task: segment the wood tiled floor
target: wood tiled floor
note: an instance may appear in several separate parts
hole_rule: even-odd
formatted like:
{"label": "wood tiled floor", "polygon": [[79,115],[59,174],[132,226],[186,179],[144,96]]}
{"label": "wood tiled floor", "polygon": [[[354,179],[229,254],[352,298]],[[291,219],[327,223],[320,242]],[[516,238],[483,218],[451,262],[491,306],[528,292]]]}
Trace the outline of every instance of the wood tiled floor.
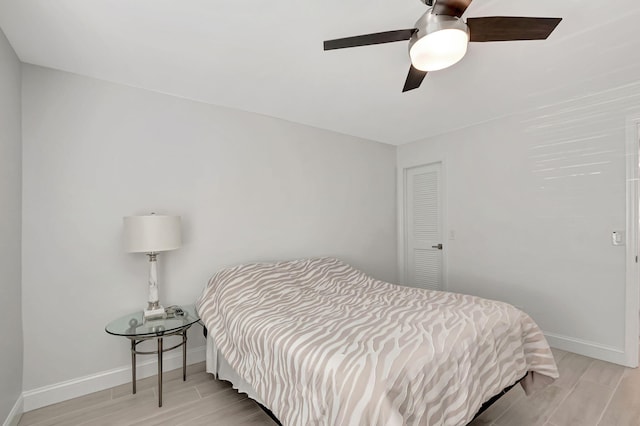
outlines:
{"label": "wood tiled floor", "polygon": [[[253,401],[238,393],[226,382],[216,380],[204,371],[204,363],[189,366],[187,381],[182,381],[180,369],[165,374],[163,408],[157,408],[156,378],[152,377],[138,381],[138,394],[131,395],[131,384],[124,385],[25,413],[18,426],[37,425],[197,425],[271,426],[275,424]],[[553,349],[562,376],[554,384],[527,398],[519,385],[515,387],[471,424],[473,426],[489,425],[494,426],[636,426],[640,425],[640,371]]]}
{"label": "wood tiled floor", "polygon": [[51,425],[81,425],[85,426],[110,425],[186,425],[215,425],[242,426],[275,425],[268,415],[263,412],[257,404],[232,388],[228,382],[215,380],[212,375],[206,373],[204,363],[188,366],[187,381],[183,383],[180,369],[165,373],[163,385],[163,407],[158,408],[157,375],[137,381],[137,395],[131,394],[131,383],[25,413],[20,420],[19,426],[34,425],[40,426]]}
{"label": "wood tiled floor", "polygon": [[636,369],[632,369],[566,352],[552,349],[560,372],[560,378],[551,385],[535,394],[527,397],[520,386],[515,387],[471,424],[473,426],[487,425],[500,426],[640,426],[640,372]]}

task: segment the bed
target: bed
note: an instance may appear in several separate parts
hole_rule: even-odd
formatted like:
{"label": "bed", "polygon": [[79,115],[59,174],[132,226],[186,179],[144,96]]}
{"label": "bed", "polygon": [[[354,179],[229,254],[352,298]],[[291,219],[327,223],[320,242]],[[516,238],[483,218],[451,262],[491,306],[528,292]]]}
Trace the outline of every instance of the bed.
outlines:
{"label": "bed", "polygon": [[223,269],[212,277],[196,304],[200,316],[208,331],[207,370],[233,383],[235,387],[268,408],[285,425],[466,425],[485,403],[518,380],[528,394],[559,377],[550,349],[540,329],[528,315],[508,304],[467,295],[405,287],[376,280],[336,258],[315,258],[275,263],[255,263]]}

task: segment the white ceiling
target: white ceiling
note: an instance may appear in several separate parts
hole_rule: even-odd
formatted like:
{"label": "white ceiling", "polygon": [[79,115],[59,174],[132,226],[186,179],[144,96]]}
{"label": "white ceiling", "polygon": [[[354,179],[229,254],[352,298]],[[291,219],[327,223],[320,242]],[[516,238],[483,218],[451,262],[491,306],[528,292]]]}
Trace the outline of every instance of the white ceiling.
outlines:
{"label": "white ceiling", "polygon": [[406,42],[323,52],[322,40],[411,27],[426,8],[417,0],[277,0],[258,2],[223,0],[0,0],[0,26],[22,61],[210,103],[249,111],[391,144],[401,144],[512,113],[539,107],[640,79],[640,3],[636,0],[475,0],[463,16],[537,16],[564,17],[563,21],[547,41],[473,43],[464,59],[451,68],[429,74],[420,89],[401,94],[409,63]]}

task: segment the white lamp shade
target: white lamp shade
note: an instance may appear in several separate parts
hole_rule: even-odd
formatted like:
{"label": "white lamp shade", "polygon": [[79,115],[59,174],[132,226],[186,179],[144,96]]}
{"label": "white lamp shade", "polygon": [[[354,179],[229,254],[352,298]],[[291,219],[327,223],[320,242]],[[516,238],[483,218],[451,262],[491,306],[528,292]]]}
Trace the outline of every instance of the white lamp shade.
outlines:
{"label": "white lamp shade", "polygon": [[166,251],[177,249],[182,245],[181,234],[181,216],[153,215],[135,216],[123,217],[124,227],[124,235],[125,251],[130,252],[141,252],[148,253]]}

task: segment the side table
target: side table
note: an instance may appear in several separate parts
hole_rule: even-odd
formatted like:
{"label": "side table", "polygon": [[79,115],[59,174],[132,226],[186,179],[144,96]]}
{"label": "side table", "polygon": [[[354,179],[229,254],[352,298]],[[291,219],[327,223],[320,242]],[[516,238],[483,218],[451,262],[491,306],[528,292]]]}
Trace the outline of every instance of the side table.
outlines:
{"label": "side table", "polygon": [[[157,354],[158,360],[158,391],[159,399],[158,406],[162,408],[162,377],[163,353],[182,346],[183,352],[183,380],[186,380],[187,331],[192,325],[200,320],[194,305],[179,307],[182,311],[164,318],[144,320],[142,310],[110,322],[104,329],[107,333],[128,338],[131,342],[132,378],[133,395],[136,393],[136,355],[142,355]],[[157,351],[137,351],[137,344],[150,339],[157,339]],[[182,336],[182,342],[168,348],[163,348],[163,339],[170,336]]]}

